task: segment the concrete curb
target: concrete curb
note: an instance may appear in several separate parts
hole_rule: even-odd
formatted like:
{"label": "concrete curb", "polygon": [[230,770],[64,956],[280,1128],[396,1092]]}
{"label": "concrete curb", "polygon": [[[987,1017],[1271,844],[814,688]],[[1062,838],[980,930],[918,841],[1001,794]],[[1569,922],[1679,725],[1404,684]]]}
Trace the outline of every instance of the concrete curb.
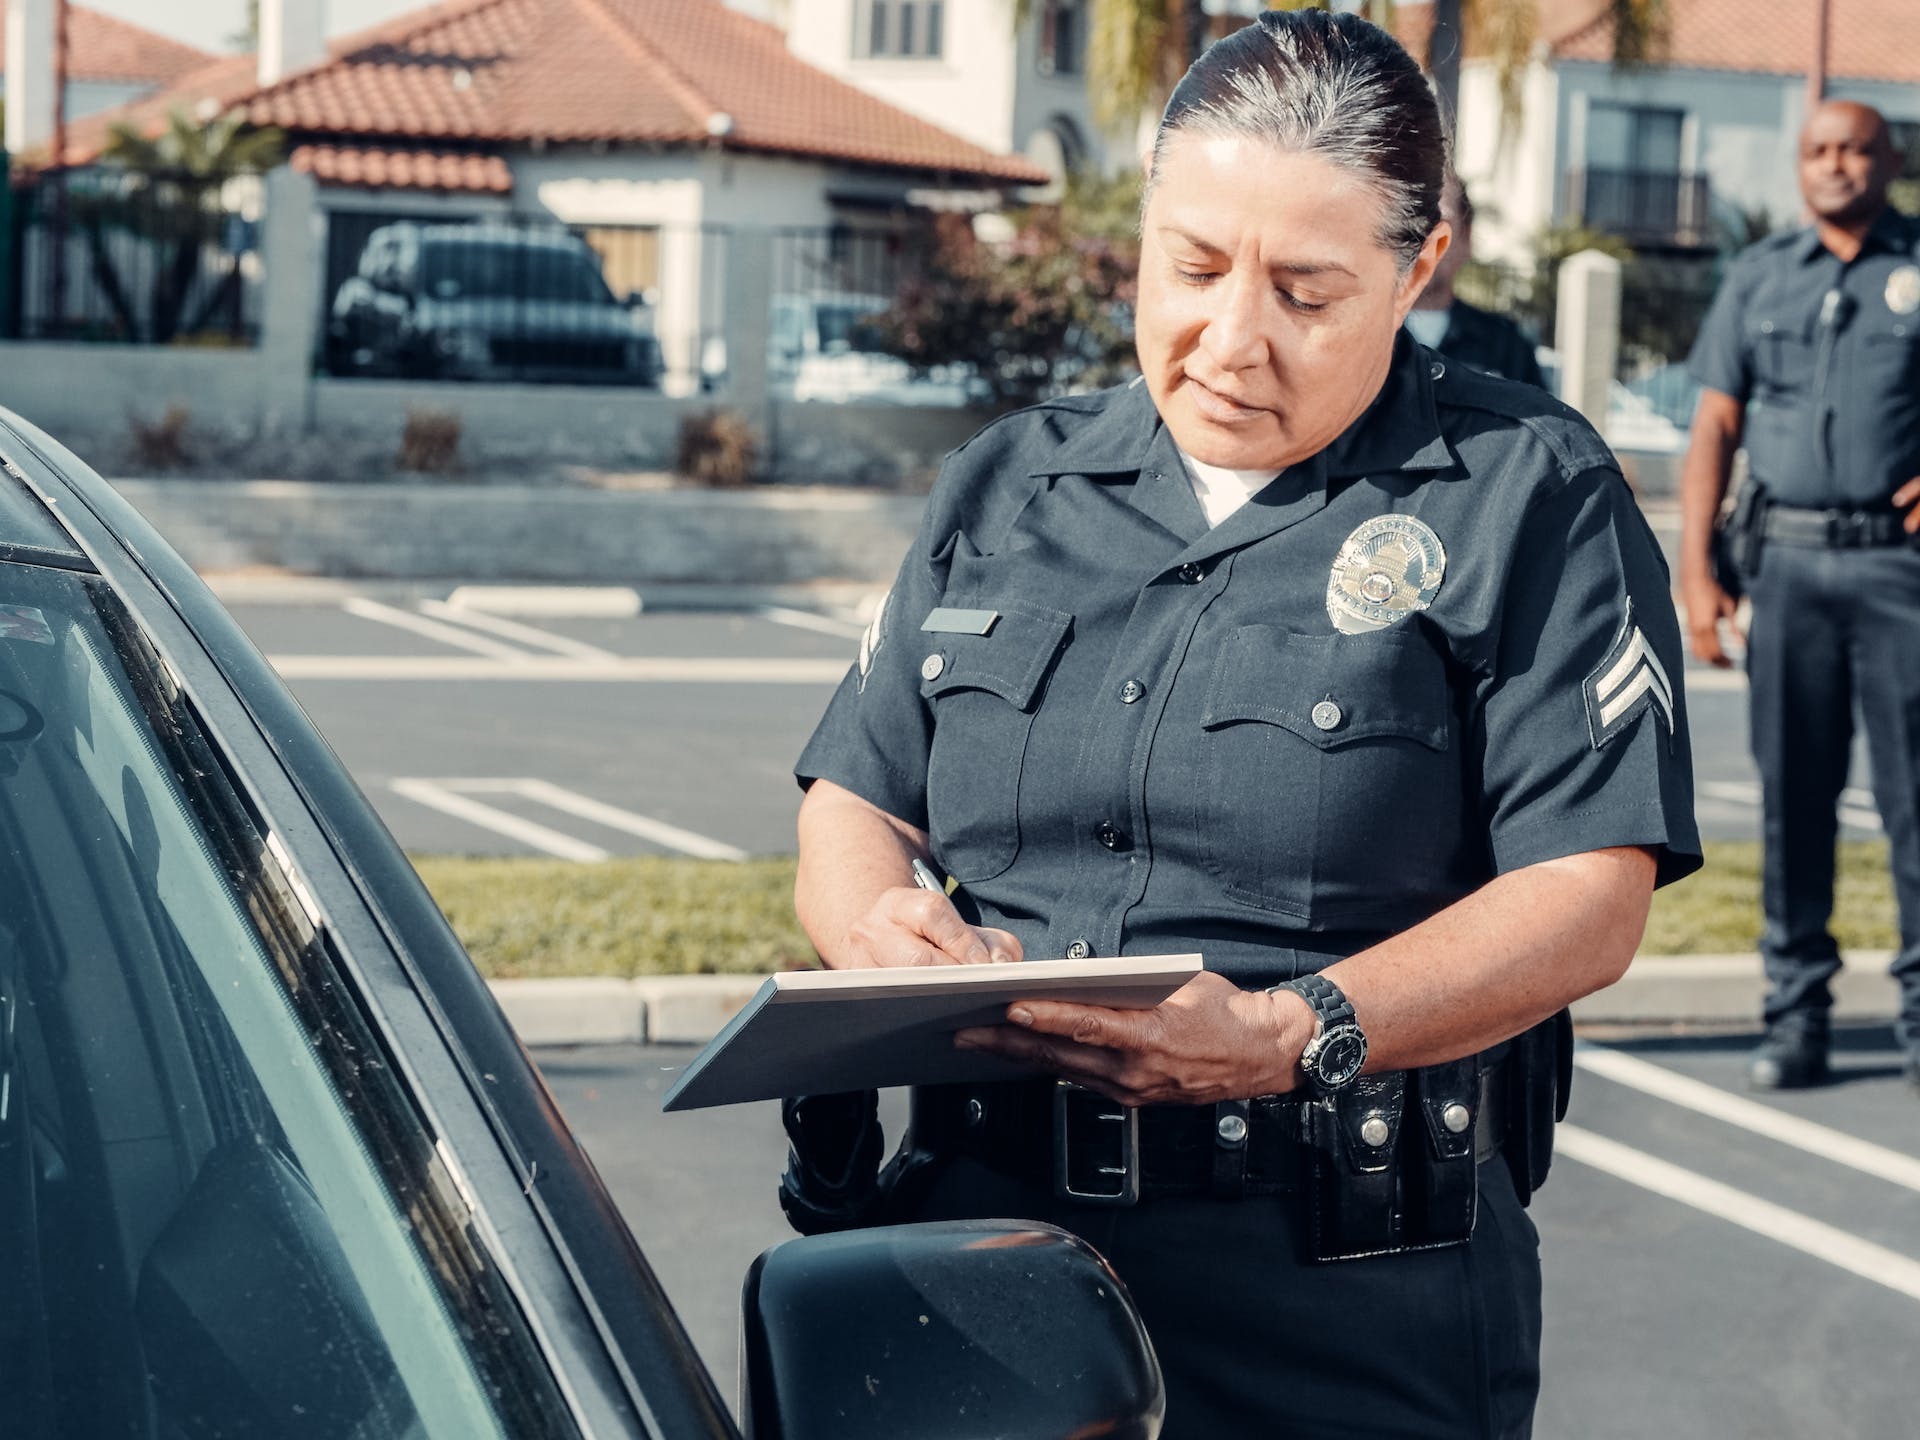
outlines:
{"label": "concrete curb", "polygon": [[[580,978],[493,981],[490,985],[516,1031],[528,1046],[659,1043],[705,1044],[755,995],[766,977],[754,975],[645,977],[640,979]],[[1702,1025],[1757,1025],[1764,985],[1761,961],[1756,954],[1639,957],[1621,982],[1575,1005],[1575,1019],[1584,1024],[1679,1023]],[[1851,952],[1834,986],[1836,1019],[1852,1021],[1886,1020],[1892,1017],[1893,990],[1885,972],[1892,955],[1882,952]]]}

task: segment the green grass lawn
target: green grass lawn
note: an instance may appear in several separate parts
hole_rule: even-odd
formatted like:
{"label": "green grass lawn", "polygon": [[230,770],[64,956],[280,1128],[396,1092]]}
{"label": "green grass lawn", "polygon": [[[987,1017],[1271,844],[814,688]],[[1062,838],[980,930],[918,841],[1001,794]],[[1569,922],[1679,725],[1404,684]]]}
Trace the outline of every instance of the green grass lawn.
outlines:
{"label": "green grass lawn", "polygon": [[[761,973],[813,964],[813,950],[792,915],[793,858],[758,859],[739,864],[668,857],[637,857],[587,864],[545,860],[414,857],[422,876],[483,972],[492,977],[609,976],[697,973]],[[1752,950],[1759,930],[1757,845],[1750,842],[1709,842],[1707,868],[1656,895],[1642,953],[1720,953]],[[1850,843],[1842,846],[1835,933],[1847,948],[1891,948],[1895,943],[1894,912],[1884,843]]]}

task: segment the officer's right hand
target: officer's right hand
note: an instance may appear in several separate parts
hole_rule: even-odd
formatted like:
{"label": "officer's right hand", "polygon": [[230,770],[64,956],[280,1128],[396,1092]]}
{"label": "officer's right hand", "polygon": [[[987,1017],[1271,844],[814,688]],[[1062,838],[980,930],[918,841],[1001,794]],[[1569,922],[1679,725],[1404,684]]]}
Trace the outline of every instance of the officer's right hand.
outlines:
{"label": "officer's right hand", "polygon": [[917,887],[901,887],[885,890],[871,909],[850,929],[841,968],[865,968],[1020,961],[1023,953],[1019,940],[1006,930],[968,925],[945,895]]}
{"label": "officer's right hand", "polygon": [[1733,662],[1723,648],[1720,627],[1724,621],[1738,634],[1737,601],[1709,574],[1683,575],[1681,587],[1691,649],[1696,657],[1705,662],[1721,668],[1730,667]]}

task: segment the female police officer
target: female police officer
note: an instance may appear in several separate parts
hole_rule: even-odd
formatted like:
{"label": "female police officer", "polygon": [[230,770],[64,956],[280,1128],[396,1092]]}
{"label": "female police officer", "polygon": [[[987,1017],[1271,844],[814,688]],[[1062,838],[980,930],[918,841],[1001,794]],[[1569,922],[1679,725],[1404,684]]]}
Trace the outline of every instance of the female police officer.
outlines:
{"label": "female police officer", "polygon": [[[1004,1026],[959,1036],[1065,1079],[918,1093],[910,1147],[929,1162],[899,1188],[902,1216],[1023,1215],[1069,1225],[1108,1255],[1141,1307],[1168,1378],[1168,1437],[1525,1435],[1537,1387],[1540,1271],[1520,1191],[1538,1179],[1539,1123],[1553,1084],[1505,1043],[1620,975],[1640,938],[1652,887],[1697,865],[1675,623],[1662,560],[1607,449],[1583,422],[1541,392],[1440,362],[1399,329],[1450,238],[1437,210],[1446,148],[1428,86],[1392,38],[1353,17],[1274,11],[1208,50],[1171,97],[1151,157],[1136,327],[1142,383],[1038,406],[995,422],[949,458],[897,583],[802,759],[800,914],[827,965],[845,967],[1199,950],[1208,970],[1152,1012],[1019,1004]],[[911,886],[910,862],[929,855],[961,884],[955,900]],[[1524,1163],[1486,1163],[1503,1145],[1535,1147]]]}

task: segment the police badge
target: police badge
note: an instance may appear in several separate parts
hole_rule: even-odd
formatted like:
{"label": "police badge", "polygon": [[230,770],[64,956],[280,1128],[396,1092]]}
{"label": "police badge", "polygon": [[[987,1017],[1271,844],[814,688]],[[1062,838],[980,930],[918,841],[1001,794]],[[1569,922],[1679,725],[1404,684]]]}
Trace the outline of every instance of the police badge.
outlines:
{"label": "police badge", "polygon": [[1894,314],[1909,315],[1920,309],[1920,267],[1909,264],[1896,269],[1889,275],[1884,292],[1887,306]]}
{"label": "police badge", "polygon": [[1440,587],[1446,566],[1446,554],[1436,533],[1418,518],[1388,513],[1366,521],[1349,535],[1334,561],[1326,594],[1326,609],[1335,628],[1343,634],[1357,634],[1385,628],[1413,612],[1429,608]]}

